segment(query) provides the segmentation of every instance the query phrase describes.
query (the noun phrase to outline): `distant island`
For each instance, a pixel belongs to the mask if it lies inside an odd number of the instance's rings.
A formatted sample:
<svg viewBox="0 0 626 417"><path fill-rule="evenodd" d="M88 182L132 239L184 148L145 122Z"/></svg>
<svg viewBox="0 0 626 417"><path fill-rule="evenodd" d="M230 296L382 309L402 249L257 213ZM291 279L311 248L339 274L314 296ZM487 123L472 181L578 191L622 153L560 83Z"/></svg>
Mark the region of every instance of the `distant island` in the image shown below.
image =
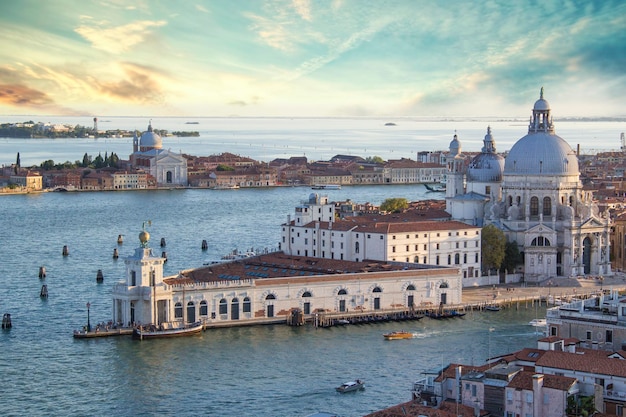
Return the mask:
<svg viewBox="0 0 626 417"><path fill-rule="evenodd" d="M80 125L57 124L28 121L19 123L8 123L0 124L0 137L23 138L85 138L111 138L132 137L136 134L141 135L141 131L133 130L110 129L108 130L95 130L94 127L88 127ZM199 137L199 131L175 131L170 133L166 130L159 130L154 132L161 136L192 137ZM197 122L189 122L189 124L197 124Z"/></svg>

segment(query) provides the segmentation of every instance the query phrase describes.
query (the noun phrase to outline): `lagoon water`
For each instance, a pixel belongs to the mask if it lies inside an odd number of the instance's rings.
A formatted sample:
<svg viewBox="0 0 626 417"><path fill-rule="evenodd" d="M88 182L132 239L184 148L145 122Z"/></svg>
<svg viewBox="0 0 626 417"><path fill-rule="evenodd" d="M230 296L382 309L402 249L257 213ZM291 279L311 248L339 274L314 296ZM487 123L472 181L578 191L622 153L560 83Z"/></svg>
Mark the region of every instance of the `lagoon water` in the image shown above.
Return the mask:
<svg viewBox="0 0 626 417"><path fill-rule="evenodd" d="M111 318L111 286L125 275L123 257L133 253L143 222L150 220L151 245L157 253L167 250L166 274L175 274L178 270L201 265L234 249L277 248L281 224L299 201L307 198L311 190L305 187L258 190L185 190L138 192L68 193L4 196L0 198L2 213L0 279L0 313L11 313L14 328L0 332L0 373L2 377L2 414L9 416L34 415L100 415L137 416L170 415L241 416L302 416L325 409L347 416L358 416L411 399L410 387L423 371L451 362L482 364L487 356L535 345L537 336L527 322L545 313L529 309L469 314L463 319L440 321L425 318L417 322L346 326L328 329L292 328L282 325L210 330L197 337L141 342L124 337L95 340L73 340L72 331L86 325L88 301L91 325ZM416 200L433 196L420 185L347 187L327 192L333 200L371 201L377 205L389 196ZM366 380L366 391L341 395L334 388L352 377ZM416 339L385 342L381 334L402 328L415 332ZM49 299L38 298L42 283L49 287ZM47 277L41 281L37 275L41 264L47 268ZM104 283L96 284L97 269L103 270ZM120 260L111 259L114 248L120 251ZM210 248L202 252L201 243L206 238ZM62 246L67 245L70 255L62 257ZM117 235L124 234L124 243L118 247ZM166 238L166 248L159 247L160 238Z"/></svg>
<svg viewBox="0 0 626 417"><path fill-rule="evenodd" d="M413 323L346 326L328 329L292 328L283 325L210 330L197 337L140 342L125 338L74 340L71 332L87 324L87 301L91 324L111 319L111 285L124 277L124 257L133 253L143 223L150 220L151 245L157 253L167 251L166 275L197 266L237 249L274 250L280 238L280 226L301 200L307 199L311 189L282 187L269 189L140 191L135 192L49 193L0 197L1 226L0 231L0 313L12 314L13 329L0 331L2 415L150 416L159 415L247 416L303 416L323 409L345 416L358 416L411 399L410 388L421 372L452 362L482 364L486 357L536 345L537 336L527 322L545 314L533 308L469 314L462 319L443 321L424 319ZM327 159L336 154L415 159L417 151L446 149L456 129L466 150L479 152L487 125L491 125L499 150L507 150L526 133L526 120L502 121L479 120L455 121L429 121L412 119L226 119L200 118L197 125L182 119L153 120L153 127L170 130L200 130L200 138L164 138L164 147L198 156L230 152L266 161L274 158L305 155L310 159ZM56 162L82 160L83 153L114 152L124 159L131 151L131 139L22 139L0 138L0 164L11 165L20 151L22 166L36 165L49 158ZM557 132L573 146L601 149L619 148L619 134L626 129L624 122L560 122L556 121ZM334 200L380 203L391 196L417 200L434 197L421 185L402 186L354 186L325 192ZM145 129L149 119L113 118L99 121L100 129ZM354 377L366 380L366 391L340 395L333 388ZM3 116L0 122L29 120L91 125L91 118L18 118ZM410 340L385 341L381 334L401 327L418 335ZM48 285L49 299L38 298L42 284ZM42 264L47 270L45 281L36 277ZM104 272L104 283L96 284L97 270ZM120 259L112 260L113 249L118 248ZM202 240L208 240L208 251L201 251ZM62 249L66 244L71 255L62 257ZM124 243L118 247L117 235L124 235ZM167 241L164 249L158 246L162 237ZM383 126L392 120L397 126Z"/></svg>
<svg viewBox="0 0 626 417"><path fill-rule="evenodd" d="M164 129L170 131L199 131L199 137L163 137L163 147L174 151L196 156L204 156L229 152L267 162L277 158L288 158L292 156L305 156L310 160L327 160L337 154L348 154L366 157L380 156L384 159L416 158L419 151L446 151L456 132L460 138L463 151L480 152L488 125L490 126L499 152L508 151L516 141L528 132L528 117L510 118L475 118L437 119L415 118L267 118L161 118L112 117L99 119L98 130L134 130L145 131L150 121L154 129ZM37 165L50 158L57 163L82 161L85 152L95 158L99 154L115 152L121 159L127 159L132 150L132 138L64 139L23 139L0 138L0 166L13 164L19 151L22 167ZM555 116L556 132L575 149L580 145L581 153L621 148L620 133L626 131L626 121L561 121ZM93 126L93 118L83 117L0 116L0 123L35 121L46 123ZM391 127L385 123L395 123Z"/></svg>

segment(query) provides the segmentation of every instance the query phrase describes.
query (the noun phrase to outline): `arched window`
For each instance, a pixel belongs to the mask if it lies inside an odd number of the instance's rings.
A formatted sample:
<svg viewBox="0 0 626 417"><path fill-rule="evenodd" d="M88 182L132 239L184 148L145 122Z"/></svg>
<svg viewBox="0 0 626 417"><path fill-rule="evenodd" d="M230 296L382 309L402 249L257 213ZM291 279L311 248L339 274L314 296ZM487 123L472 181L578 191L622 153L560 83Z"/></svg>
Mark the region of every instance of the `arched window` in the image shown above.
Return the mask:
<svg viewBox="0 0 626 417"><path fill-rule="evenodd" d="M311 314L311 302L307 299L310 298L312 296L310 292L306 291L308 292L303 293L302 297L306 299L303 303L303 313L309 315L307 314Z"/></svg>
<svg viewBox="0 0 626 417"><path fill-rule="evenodd" d="M530 215L533 216L537 216L538 214L539 208L538 197L534 196L530 198Z"/></svg>
<svg viewBox="0 0 626 417"><path fill-rule="evenodd" d="M419 263L419 256L415 256L414 259L414 263Z"/></svg>
<svg viewBox="0 0 626 417"><path fill-rule="evenodd" d="M243 312L246 313L250 313L251 311L251 304L250 299L249 297L245 297L243 301Z"/></svg>
<svg viewBox="0 0 626 417"><path fill-rule="evenodd" d="M439 288L449 288L448 283L444 282L442 283L441 283Z"/></svg>
<svg viewBox="0 0 626 417"><path fill-rule="evenodd" d="M345 289L341 289L338 291L338 295L347 295L347 291Z"/></svg>
<svg viewBox="0 0 626 417"><path fill-rule="evenodd" d="M516 204L519 206L521 203L521 198L522 197L518 196L516 198Z"/></svg>
<svg viewBox="0 0 626 417"><path fill-rule="evenodd" d="M550 246L550 242L549 239L542 237L544 236L540 236L538 237L533 239L531 243L531 246Z"/></svg>
<svg viewBox="0 0 626 417"><path fill-rule="evenodd" d="M228 305L226 299L221 299L219 302L219 314L227 314Z"/></svg>
<svg viewBox="0 0 626 417"><path fill-rule="evenodd" d="M543 202L543 214L544 216L548 216L551 215L551 207L552 209L551 201L550 197L544 197Z"/></svg>
<svg viewBox="0 0 626 417"><path fill-rule="evenodd" d="M359 242L355 242L355 253L359 253Z"/></svg>
<svg viewBox="0 0 626 417"><path fill-rule="evenodd" d="M308 292L303 293L302 297L312 297L311 293L307 291Z"/></svg>
<svg viewBox="0 0 626 417"><path fill-rule="evenodd" d="M572 206L574 205L574 200L573 196L570 196L569 199L569 205Z"/></svg>
<svg viewBox="0 0 626 417"><path fill-rule="evenodd" d="M268 300L274 300L277 298L272 294L268 294L265 299Z"/></svg>
<svg viewBox="0 0 626 417"><path fill-rule="evenodd" d="M199 311L200 316L207 316L208 314L208 306L206 300L202 300L200 303L200 313Z"/></svg>
<svg viewBox="0 0 626 417"><path fill-rule="evenodd" d="M174 317L177 318L182 318L183 316L183 308L182 303L178 302L175 304L174 311Z"/></svg>
<svg viewBox="0 0 626 417"><path fill-rule="evenodd" d="M461 264L460 263L460 254L456 253L458 254L455 254L455 265Z"/></svg>
<svg viewBox="0 0 626 417"><path fill-rule="evenodd" d="M451 263L451 254L448 254L448 262L447 262L449 266Z"/></svg>
<svg viewBox="0 0 626 417"><path fill-rule="evenodd" d="M407 291L413 291L415 290L415 286L412 284L411 284L407 286Z"/></svg>
<svg viewBox="0 0 626 417"><path fill-rule="evenodd" d="M513 205L513 198L514 197L510 196L508 198L508 205L511 206Z"/></svg>
<svg viewBox="0 0 626 417"><path fill-rule="evenodd" d="M372 292L375 293L381 293L382 291L383 290L379 287L375 287Z"/></svg>

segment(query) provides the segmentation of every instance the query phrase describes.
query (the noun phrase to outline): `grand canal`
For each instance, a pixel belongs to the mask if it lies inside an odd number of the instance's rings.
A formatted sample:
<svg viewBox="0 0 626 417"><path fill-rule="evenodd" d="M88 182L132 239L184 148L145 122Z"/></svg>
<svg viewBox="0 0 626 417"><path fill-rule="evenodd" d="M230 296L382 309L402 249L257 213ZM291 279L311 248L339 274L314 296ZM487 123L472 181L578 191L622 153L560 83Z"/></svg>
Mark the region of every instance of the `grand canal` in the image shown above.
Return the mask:
<svg viewBox="0 0 626 417"><path fill-rule="evenodd" d="M303 187L259 190L175 190L143 192L60 193L6 196L0 198L2 213L0 279L0 312L12 314L13 329L0 332L3 415L112 415L303 416L319 410L333 411L344 416L357 416L411 399L410 387L423 371L452 362L482 364L487 356L535 345L537 336L527 321L544 314L532 308L491 313L470 313L462 319L443 321L424 319L413 323L356 325L328 329L292 328L283 325L212 330L192 338L138 342L125 337L95 340L74 340L71 332L87 323L87 301L91 324L111 318L111 286L124 275L124 259L138 244L137 234L149 219L154 251L167 251L166 275L201 264L235 249L276 249L280 235L280 226L300 201L306 199L312 190ZM391 196L415 200L433 197L421 185L348 187L328 192L330 199L378 203ZM336 393L334 387L353 377L366 380L366 391L343 395ZM411 340L385 341L381 334L401 327L418 335ZM49 299L39 299L41 284L48 285ZM47 276L42 282L37 275L40 266L46 266ZM97 269L103 270L104 283L96 284ZM208 240L208 251L201 251L201 240ZM62 247L67 245L70 255L63 258ZM125 238L122 246L116 243L119 234ZM121 259L111 259L116 247ZM161 237L167 242L164 248L159 247Z"/></svg>

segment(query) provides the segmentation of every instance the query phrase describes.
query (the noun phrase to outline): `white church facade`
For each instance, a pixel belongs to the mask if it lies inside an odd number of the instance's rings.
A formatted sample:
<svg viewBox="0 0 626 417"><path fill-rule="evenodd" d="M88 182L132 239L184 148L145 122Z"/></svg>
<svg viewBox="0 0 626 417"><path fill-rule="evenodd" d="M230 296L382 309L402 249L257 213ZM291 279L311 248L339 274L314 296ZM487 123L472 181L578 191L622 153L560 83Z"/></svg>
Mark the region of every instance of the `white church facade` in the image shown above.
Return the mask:
<svg viewBox="0 0 626 417"><path fill-rule="evenodd" d="M154 131L150 122L147 131L143 132L140 137L134 136L133 141L133 152L130 156L130 162L133 168L137 168L142 169L156 179L157 186L188 186L187 160L182 155L162 148L162 137Z"/></svg>
<svg viewBox="0 0 626 417"><path fill-rule="evenodd" d="M588 275L612 275L609 257L610 250L610 219L607 213L600 213L591 193L583 189L581 181L577 155L566 141L556 134L549 103L543 98L543 88L533 108L527 135L518 140L505 158L495 153L495 142L489 128L485 137L483 151L471 161L468 169L464 168L460 141L456 135L450 146L450 152L447 158L448 171L447 182L446 209L454 219L478 226L494 224L504 232L508 240L516 242L524 256L524 278L526 282L540 282L555 277L574 277Z"/></svg>

